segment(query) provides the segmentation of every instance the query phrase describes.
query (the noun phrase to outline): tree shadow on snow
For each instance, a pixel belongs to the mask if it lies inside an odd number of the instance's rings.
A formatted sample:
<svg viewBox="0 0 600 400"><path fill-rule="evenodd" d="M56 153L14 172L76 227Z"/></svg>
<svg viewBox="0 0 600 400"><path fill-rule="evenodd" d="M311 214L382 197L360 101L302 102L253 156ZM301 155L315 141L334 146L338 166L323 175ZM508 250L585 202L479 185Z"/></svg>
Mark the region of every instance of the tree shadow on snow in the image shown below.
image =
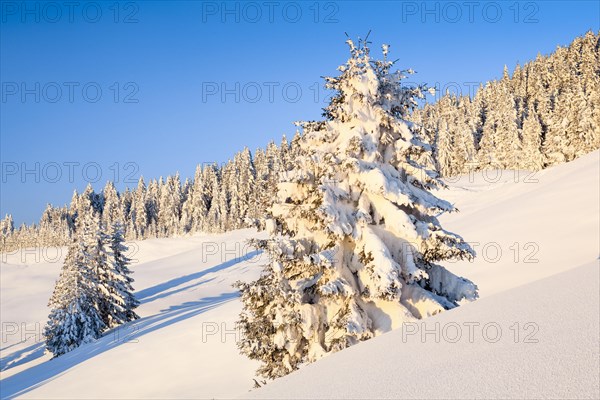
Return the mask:
<svg viewBox="0 0 600 400"><path fill-rule="evenodd" d="M160 284L136 292L136 298L143 304L168 295L156 296L159 294L188 282L201 278L208 274L220 271L243 261L249 260L263 252L259 250L255 250L250 252L244 256L227 261L215 266L196 273L190 274L164 282Z"/></svg>
<svg viewBox="0 0 600 400"><path fill-rule="evenodd" d="M45 347L45 343L41 342L37 342L27 347L0 358L0 371L4 371L11 368L27 363L36 359L44 355ZM1 351L3 352L7 349L13 346L9 346Z"/></svg>
<svg viewBox="0 0 600 400"><path fill-rule="evenodd" d="M99 339L92 343L84 345L59 357L49 360L2 380L0 384L0 398L8 399L20 396L35 389L60 376L74 366L113 348L125 343L134 343L141 337L147 334L196 316L217 307L238 297L239 293L235 291L212 297L206 297L197 301L187 302L161 311L160 313L127 323L107 332ZM202 277L207 274L223 270L258 254L257 250L245 257L228 261L200 272L174 279L139 292L138 297L142 302L155 300L160 297L165 297L179 290L162 293L185 283ZM40 357L44 354L44 344L40 343L38 348L31 346L19 353L30 350L36 356L27 356L28 360ZM188 287L198 286L211 280L206 280ZM26 362L20 360L19 364Z"/></svg>

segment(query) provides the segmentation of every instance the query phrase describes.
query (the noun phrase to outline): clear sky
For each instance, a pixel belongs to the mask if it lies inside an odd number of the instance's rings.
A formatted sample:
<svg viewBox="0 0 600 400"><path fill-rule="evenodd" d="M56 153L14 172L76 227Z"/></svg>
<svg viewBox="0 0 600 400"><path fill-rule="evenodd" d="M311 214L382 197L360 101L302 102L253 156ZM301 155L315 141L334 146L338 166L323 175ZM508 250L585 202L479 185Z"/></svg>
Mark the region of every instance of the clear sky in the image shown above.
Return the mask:
<svg viewBox="0 0 600 400"><path fill-rule="evenodd" d="M510 68L547 53L591 29L599 31L600 11L599 1L458 1L454 2L392 1L387 2L331 1L327 2L271 1L241 2L79 1L31 2L1 1L0 46L1 90L0 117L2 170L0 200L0 213L12 213L16 223L37 221L46 203L61 205L68 203L74 189L82 191L89 181L99 191L107 180L116 180L118 189L134 185L140 175L150 179L179 172L183 178L192 176L197 163L223 162L245 146L253 149L295 132L292 121L318 118L326 99L321 76L332 74L348 57L345 32L355 38L373 30L369 38L376 53L383 42L391 45L390 54L401 67L419 72L409 80L468 93L481 82L500 77L505 63Z"/></svg>

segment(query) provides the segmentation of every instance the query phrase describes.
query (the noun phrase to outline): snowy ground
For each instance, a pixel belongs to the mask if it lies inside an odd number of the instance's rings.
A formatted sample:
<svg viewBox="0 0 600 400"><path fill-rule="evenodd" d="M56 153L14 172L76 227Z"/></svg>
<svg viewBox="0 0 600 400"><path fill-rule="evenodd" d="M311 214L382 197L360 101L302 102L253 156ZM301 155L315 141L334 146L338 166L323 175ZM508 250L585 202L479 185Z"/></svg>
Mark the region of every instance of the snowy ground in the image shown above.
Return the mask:
<svg viewBox="0 0 600 400"><path fill-rule="evenodd" d="M237 354L234 322L241 307L231 283L256 278L263 256L245 247L244 240L256 234L249 229L226 234L142 241L132 245L137 294L142 302L139 313L143 318L108 334L100 340L52 361L44 354L41 332L48 311L46 305L62 262L53 249L39 249L1 256L0 283L2 334L0 369L0 393L2 398L228 398L232 397L295 398L542 398L599 398L599 301L598 262L600 251L599 151L573 162L532 175L507 171L462 177L441 195L455 203L462 212L440 218L447 229L460 233L479 252L476 261L450 264L448 268L478 283L482 299L416 324L412 324L326 358L251 393L256 364Z"/></svg>
<svg viewBox="0 0 600 400"><path fill-rule="evenodd" d="M460 177L443 196L457 205L462 212L441 217L444 227L459 233L477 249L479 255L474 262L461 262L448 266L451 270L471 279L479 285L481 299L456 309L401 328L331 356L242 397L265 398L419 398L455 399L490 398L600 398L600 356L599 352L600 312L599 256L600 252L600 160L598 151L569 164L533 174L524 172L503 171Z"/></svg>
<svg viewBox="0 0 600 400"><path fill-rule="evenodd" d="M1 268L1 310L2 316L1 397L50 398L158 398L232 397L252 387L256 364L237 353L234 324L241 307L232 284L239 279L251 280L257 277L262 256L245 245L245 240L257 234L252 230L242 230L226 234L166 239L155 239L134 243L131 256L138 261L133 264L136 293L141 302L138 312L142 318L106 334L102 339L53 360L44 353L41 333L48 311L46 305L62 262L46 262L55 256L54 252L20 252L4 257ZM40 257L40 263L34 263L36 254Z"/></svg>

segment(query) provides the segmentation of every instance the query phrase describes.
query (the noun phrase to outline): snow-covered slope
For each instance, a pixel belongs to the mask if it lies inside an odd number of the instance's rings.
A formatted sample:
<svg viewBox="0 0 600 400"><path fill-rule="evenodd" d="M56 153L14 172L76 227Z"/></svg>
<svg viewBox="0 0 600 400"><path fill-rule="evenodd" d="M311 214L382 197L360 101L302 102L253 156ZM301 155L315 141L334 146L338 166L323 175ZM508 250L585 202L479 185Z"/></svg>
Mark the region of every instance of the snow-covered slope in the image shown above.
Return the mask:
<svg viewBox="0 0 600 400"><path fill-rule="evenodd" d="M472 280L478 284L482 297L496 293L598 260L600 252L600 151L595 151L573 162L535 173L520 171L489 171L461 177L460 180L449 183L450 187L443 195L456 204L461 212L442 216L441 220L444 227L459 233L473 245L478 254L474 262L458 262L448 267L453 271Z"/></svg>
<svg viewBox="0 0 600 400"><path fill-rule="evenodd" d="M574 162L534 174L508 171L481 173L450 183L451 189L444 197L454 201L462 213L442 217L444 227L461 233L467 241L478 243L479 257L473 262L455 263L450 269L471 279L479 285L482 299L459 308L401 328L331 356L242 397L265 398L543 398L600 398L599 324L600 314L599 283L600 225L600 159L598 150Z"/></svg>
<svg viewBox="0 0 600 400"><path fill-rule="evenodd" d="M238 353L234 325L241 307L232 284L239 279L250 280L257 278L262 255L245 246L245 240L257 234L252 230L243 230L221 235L209 235L184 238L156 239L133 243L131 253L136 262L132 265L138 297L141 302L138 312L142 318L106 334L101 340L77 349L54 360L44 353L41 333L48 311L46 304L63 261L47 262L57 254L50 251L32 251L3 256L1 274L2 349L0 390L2 398L17 396L29 398L165 398L230 397L252 387L256 364ZM36 254L41 258L39 263L34 263ZM25 322L27 331L20 327Z"/></svg>
<svg viewBox="0 0 600 400"><path fill-rule="evenodd" d="M492 172L462 178L441 195L455 203L462 212L441 217L444 226L474 243L479 255L473 263L465 262L447 266L477 283L482 299L457 309L382 336L331 356L251 393L256 364L237 353L234 323L241 306L231 285L236 280L252 280L258 275L261 256L244 247L244 240L256 234L250 230L214 235L142 241L132 245L137 294L142 302L138 312L143 318L108 334L100 340L53 360L44 354L41 331L48 313L46 305L63 260L52 250L35 250L0 256L0 306L2 325L0 397L55 398L220 398L238 396L319 398L370 397L418 398L495 397L579 397L598 398L598 309L599 205L599 151L575 161L531 176L504 171L496 183ZM426 326L434 333L437 325L440 339L437 344L433 333L420 337ZM492 343L498 327L503 331L497 343ZM463 334L454 344L457 328ZM473 344L468 340L471 325Z"/></svg>
<svg viewBox="0 0 600 400"><path fill-rule="evenodd" d="M373 399L390 398L435 399L512 398L518 399L531 398L598 398L599 391L598 312L598 263L591 263L584 266L486 298L466 306L459 311L440 314L415 324L408 324L399 329L321 360L243 397L276 399L291 398Z"/></svg>

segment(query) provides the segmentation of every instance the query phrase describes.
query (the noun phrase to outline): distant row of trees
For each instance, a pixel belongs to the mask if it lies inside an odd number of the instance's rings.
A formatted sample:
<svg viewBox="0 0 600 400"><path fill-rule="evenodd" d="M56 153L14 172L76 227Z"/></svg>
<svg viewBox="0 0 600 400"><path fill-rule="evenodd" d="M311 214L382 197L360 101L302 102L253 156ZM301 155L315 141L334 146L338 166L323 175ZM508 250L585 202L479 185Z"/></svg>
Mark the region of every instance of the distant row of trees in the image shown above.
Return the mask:
<svg viewBox="0 0 600 400"><path fill-rule="evenodd" d="M290 169L297 154L299 135L297 134L290 144L284 136L280 146L272 142L264 149L258 149L253 156L247 148L235 155L233 159L221 166L216 164L198 165L193 179L182 182L178 173L165 179L152 180L147 184L141 177L136 188L119 193L112 182L108 182L101 193L96 193L90 184L81 195L75 191L69 206L59 207L47 206L39 223L15 229L11 215L7 215L0 223L0 251L9 251L19 248L43 246L64 246L70 243L76 232L79 220L87 217L90 212L97 214L104 226L110 226L116 222L122 223L126 240L137 240L155 237L167 237L197 232L220 232L258 225L273 197L280 171Z"/></svg>
<svg viewBox="0 0 600 400"><path fill-rule="evenodd" d="M489 82L480 88L474 97L447 94L436 103L426 105L412 114L411 120L423 129L425 135L434 148L434 157L439 172L444 176L452 176L482 169L516 169L539 170L546 167L569 161L600 148L600 36L590 31L583 36L576 38L568 47L559 47L549 56L538 55L536 59L522 66L517 65L511 76L505 66L501 80Z"/></svg>
<svg viewBox="0 0 600 400"><path fill-rule="evenodd" d="M434 104L428 104L412 112L409 118L421 131L424 140L431 144L436 168L442 176L452 176L483 169L518 169L537 170L573 159L600 148L600 36L590 31L574 40L568 47L560 47L550 56L538 55L536 59L522 66L517 66L511 76L506 67L502 79L490 82L480 88L474 97L447 94ZM15 228L10 214L0 221L0 252L27 247L68 245L75 234L78 219L86 213L79 204L89 199L105 227L121 221L126 240L138 240L153 237L166 237L197 232L219 232L259 225L265 211L272 203L280 173L292 169L299 154L300 137L297 133L290 144L285 137L279 146L273 142L252 154L247 148L236 154L233 159L220 166L216 164L198 166L193 179L181 182L179 174L146 183L142 177L135 188L118 193L112 182L108 182L101 193L95 193L90 184L82 194L75 192L69 206L61 207L47 206L39 223Z"/></svg>

